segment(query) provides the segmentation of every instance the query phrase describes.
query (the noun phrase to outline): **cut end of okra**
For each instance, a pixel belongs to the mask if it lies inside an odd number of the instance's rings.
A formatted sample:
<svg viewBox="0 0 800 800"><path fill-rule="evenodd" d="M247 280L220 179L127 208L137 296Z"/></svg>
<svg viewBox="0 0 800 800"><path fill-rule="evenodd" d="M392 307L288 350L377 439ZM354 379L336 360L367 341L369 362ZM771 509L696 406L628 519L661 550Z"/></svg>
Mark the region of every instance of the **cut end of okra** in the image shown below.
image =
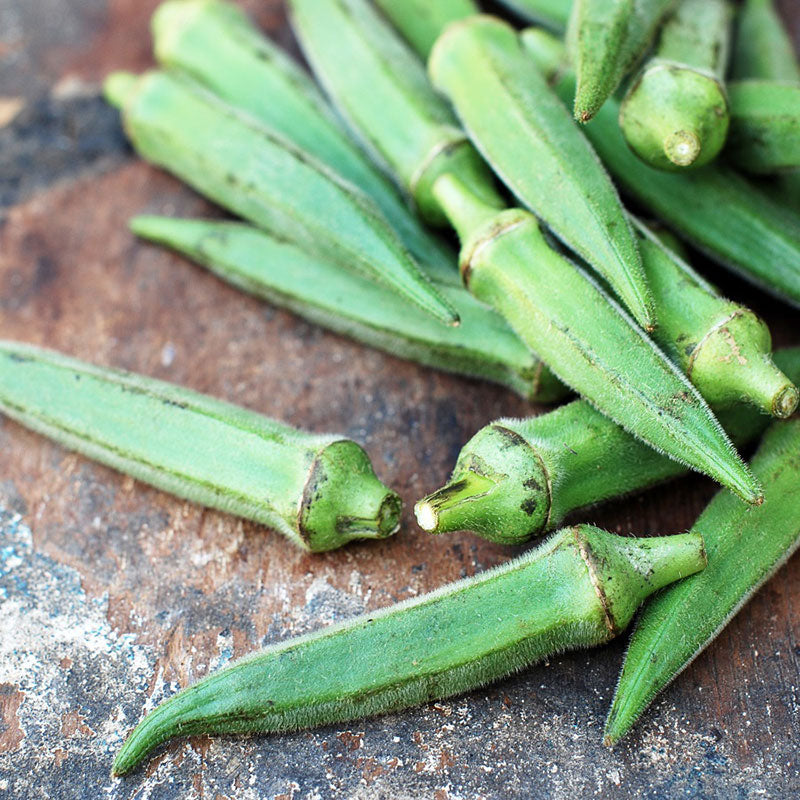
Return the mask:
<svg viewBox="0 0 800 800"><path fill-rule="evenodd" d="M415 513L420 527L426 531L436 534L467 529L469 525L470 504L478 498L484 499L498 485L496 481L468 470L461 476L417 503Z"/></svg>
<svg viewBox="0 0 800 800"><path fill-rule="evenodd" d="M692 131L680 130L667 136L664 143L664 153L671 162L677 166L682 167L687 167L692 165L697 159L701 151L701 143L697 134Z"/></svg>

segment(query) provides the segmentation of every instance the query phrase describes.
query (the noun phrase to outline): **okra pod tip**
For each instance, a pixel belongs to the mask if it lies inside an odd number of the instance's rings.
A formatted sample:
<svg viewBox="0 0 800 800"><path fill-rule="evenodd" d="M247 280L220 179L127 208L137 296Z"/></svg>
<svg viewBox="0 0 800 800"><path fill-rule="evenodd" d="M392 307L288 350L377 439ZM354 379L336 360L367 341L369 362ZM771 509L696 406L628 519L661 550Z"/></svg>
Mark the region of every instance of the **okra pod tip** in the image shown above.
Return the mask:
<svg viewBox="0 0 800 800"><path fill-rule="evenodd" d="M136 86L139 77L134 74L126 71L115 71L108 75L105 80L103 86L103 92L106 99L111 105L118 109L122 109Z"/></svg>

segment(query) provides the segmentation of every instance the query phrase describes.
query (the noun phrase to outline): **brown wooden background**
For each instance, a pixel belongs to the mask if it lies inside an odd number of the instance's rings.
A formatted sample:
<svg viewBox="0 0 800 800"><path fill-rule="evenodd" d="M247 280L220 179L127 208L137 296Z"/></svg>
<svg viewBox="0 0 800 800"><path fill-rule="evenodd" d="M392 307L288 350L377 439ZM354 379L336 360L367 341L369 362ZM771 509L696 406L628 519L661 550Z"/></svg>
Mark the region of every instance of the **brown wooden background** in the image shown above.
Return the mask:
<svg viewBox="0 0 800 800"><path fill-rule="evenodd" d="M348 726L282 736L178 742L160 751L154 762L122 782L107 777L113 752L143 710L214 667L277 639L435 588L508 559L514 552L465 534L433 539L413 524L412 502L445 480L461 445L480 427L498 416L538 413L504 390L415 366L345 340L243 295L181 259L135 241L125 224L133 213L203 214L210 208L176 181L136 160L125 145L115 115L98 96L99 81L113 68L141 69L152 63L147 25L156 0L0 0L0 336L47 345L95 362L140 371L242 404L314 431L342 431L365 444L381 477L400 492L408 505L403 529L394 539L319 556L301 555L273 532L182 502L84 460L0 417L0 796L79 798L96 792L118 798L307 798L696 797L788 797L800 792L797 754L800 647L800 559L792 559L657 703L628 742L611 752L601 746L600 732L624 649L624 640L597 651L564 655L494 686L451 701ZM709 481L694 476L639 497L582 516L620 532L672 532L688 528L715 490ZM778 344L800 343L797 314L712 268L709 273L730 295L747 301L770 321ZM279 1L245 3L277 40L294 47ZM788 0L781 4L799 38L800 8Z"/></svg>

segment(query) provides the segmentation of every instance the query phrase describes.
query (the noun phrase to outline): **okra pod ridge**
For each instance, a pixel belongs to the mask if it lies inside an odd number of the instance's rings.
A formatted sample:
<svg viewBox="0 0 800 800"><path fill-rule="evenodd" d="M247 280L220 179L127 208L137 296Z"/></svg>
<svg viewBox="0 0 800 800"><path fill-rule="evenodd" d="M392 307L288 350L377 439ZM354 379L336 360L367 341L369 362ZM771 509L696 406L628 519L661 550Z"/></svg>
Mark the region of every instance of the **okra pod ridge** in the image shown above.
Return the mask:
<svg viewBox="0 0 800 800"><path fill-rule="evenodd" d="M175 736L287 731L378 715L461 693L510 674L556 652L605 643L624 629L643 600L662 586L705 568L703 539L696 534L628 540L585 524L562 530L538 548L498 568L446 586L434 592L263 649L179 692L145 717L128 737L114 760L112 771L117 776L131 771L153 748Z"/></svg>

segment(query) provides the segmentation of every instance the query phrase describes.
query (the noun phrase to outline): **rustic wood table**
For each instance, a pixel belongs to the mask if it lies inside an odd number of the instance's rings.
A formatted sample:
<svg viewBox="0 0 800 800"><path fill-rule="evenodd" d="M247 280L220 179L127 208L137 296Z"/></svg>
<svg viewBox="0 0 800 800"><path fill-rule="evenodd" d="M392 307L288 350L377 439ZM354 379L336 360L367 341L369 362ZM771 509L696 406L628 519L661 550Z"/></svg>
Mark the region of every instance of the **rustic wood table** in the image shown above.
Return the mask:
<svg viewBox="0 0 800 800"><path fill-rule="evenodd" d="M301 554L273 532L178 500L89 462L0 417L0 797L27 798L365 798L788 797L800 794L797 742L800 731L800 558L793 558L656 703L627 742L612 751L602 747L600 733L626 643L564 655L478 692L391 716L291 735L180 741L161 749L149 764L122 781L107 777L113 753L145 709L228 661L272 642L422 593L507 560L515 552L465 534L434 538L422 533L413 522L413 501L445 480L461 446L478 428L498 416L540 413L502 389L424 369L352 343L243 295L182 259L136 241L125 225L133 213L203 214L210 207L175 180L137 160L126 145L116 114L99 98L99 81L113 68L143 69L152 62L147 24L156 0L0 0L0 336L47 345L95 362L140 371L242 404L311 430L343 432L365 444L382 478L401 492L407 507L401 532L389 541L352 546L321 557ZM688 528L716 489L695 475L635 498L584 514L581 518L624 533L674 532ZM800 344L798 314L712 268L709 273L731 296L746 300L769 320L778 344ZM247 6L279 41L294 49L280 2L248 1ZM781 4L800 39L800 7L787 0Z"/></svg>

